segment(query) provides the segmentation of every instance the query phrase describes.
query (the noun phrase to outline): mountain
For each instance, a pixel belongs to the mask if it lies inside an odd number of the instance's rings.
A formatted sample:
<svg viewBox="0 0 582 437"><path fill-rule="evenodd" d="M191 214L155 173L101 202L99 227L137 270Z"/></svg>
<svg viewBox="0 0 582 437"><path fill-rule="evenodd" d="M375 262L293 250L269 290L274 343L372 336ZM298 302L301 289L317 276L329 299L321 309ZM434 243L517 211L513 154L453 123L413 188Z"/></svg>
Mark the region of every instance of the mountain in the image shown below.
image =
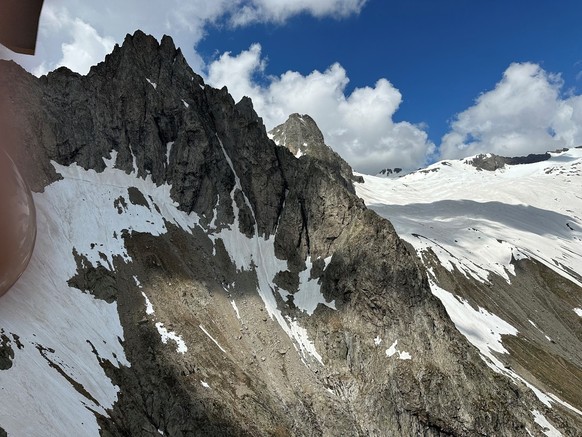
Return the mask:
<svg viewBox="0 0 582 437"><path fill-rule="evenodd" d="M582 147L545 154L514 158L483 155L456 161L443 161L397 180L364 176L365 183L357 185L356 191L369 207L391 221L399 235L411 244L427 269L432 292L439 297L457 327L480 352L486 363L497 372L528 385L542 403L582 417L582 258Z"/></svg>
<svg viewBox="0 0 582 437"><path fill-rule="evenodd" d="M324 136L314 120L307 114L301 115L296 113L290 115L287 121L271 130L268 134L271 139L279 146L286 148L298 159L304 156L309 156L312 161L317 161L321 164L330 167L330 171L341 177L341 181L348 190L352 190L352 182L363 182L362 176L355 176L350 166L344 159L325 143Z"/></svg>
<svg viewBox="0 0 582 437"><path fill-rule="evenodd" d="M372 207L371 192L380 197L385 189L373 178L355 176L331 150L317 154L323 143L315 123L295 115L273 134L273 138L309 138L302 157L285 142L271 140L247 97L235 104L227 89L213 89L191 70L168 36L159 41L138 31L83 77L63 68L37 79L12 63L0 62L0 109L11 152L34 191L39 235L31 264L16 286L0 299L0 436L82 435L257 436L350 436L541 435L560 431L565 435L581 435L581 418L561 404L541 401L522 380L499 370L492 358L470 338L433 284L465 280L477 293L482 283L437 260L427 269L428 250L420 259L414 246L401 239L390 222L367 207L358 194ZM572 280L549 274L561 287L555 301L580 292ZM562 339L549 330L561 351L576 333ZM573 357L559 362L575 366L576 350L570 350ZM488 324L494 313L476 311ZM509 329L496 319L500 338ZM555 271L537 266L539 275ZM518 266L534 268L524 259ZM575 398L562 396L576 406Z"/></svg>

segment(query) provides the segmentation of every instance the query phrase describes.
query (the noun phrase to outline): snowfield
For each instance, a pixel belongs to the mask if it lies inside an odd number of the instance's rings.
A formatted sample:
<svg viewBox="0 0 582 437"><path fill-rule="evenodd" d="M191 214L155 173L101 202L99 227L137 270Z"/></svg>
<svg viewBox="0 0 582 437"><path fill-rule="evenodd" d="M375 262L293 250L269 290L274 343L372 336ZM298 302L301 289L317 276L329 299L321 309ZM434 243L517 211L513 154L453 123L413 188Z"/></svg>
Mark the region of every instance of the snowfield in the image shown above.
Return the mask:
<svg viewBox="0 0 582 437"><path fill-rule="evenodd" d="M460 161L443 161L398 179L390 179L363 175L365 183L356 185L357 192L369 207L390 220L399 234L419 251L431 247L443 265L451 270L454 265L467 276L487 283L490 271L510 281L514 271L510 259L531 258L535 259L582 287L582 204L582 149L572 149L566 152L552 154L550 160L532 164L509 166L494 172L479 170L467 163L471 158Z"/></svg>
<svg viewBox="0 0 582 437"><path fill-rule="evenodd" d="M444 268L451 271L455 268L468 278L488 284L493 273L510 283L515 275L512 260L527 258L538 261L573 283L582 286L582 148L552 154L549 160L531 164L509 165L495 171L479 170L470 164L471 159L438 162L422 170L397 178L391 178L363 175L364 183L356 184L356 190L367 206L391 221L399 235L413 246L421 258L428 249L432 250ZM441 301L458 329L480 352L485 362L496 371L523 382L548 406L556 402L581 415L580 411L551 394L538 390L500 362L493 353L507 353L502 344L502 335L518 335L518 330L509 323L482 308L475 309L469 302L440 287L429 268L431 290ZM582 308L571 309L582 317ZM538 423L545 425L540 416Z"/></svg>

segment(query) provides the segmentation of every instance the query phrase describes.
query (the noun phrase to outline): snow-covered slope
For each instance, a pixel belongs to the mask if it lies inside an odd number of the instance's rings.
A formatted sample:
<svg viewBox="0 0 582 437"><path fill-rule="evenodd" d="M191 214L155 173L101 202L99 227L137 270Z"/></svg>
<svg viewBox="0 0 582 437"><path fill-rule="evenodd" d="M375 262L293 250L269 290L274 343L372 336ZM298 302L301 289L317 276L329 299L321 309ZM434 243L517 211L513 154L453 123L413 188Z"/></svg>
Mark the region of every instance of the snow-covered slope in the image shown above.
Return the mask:
<svg viewBox="0 0 582 437"><path fill-rule="evenodd" d="M392 222L400 236L411 243L428 268L432 292L441 300L458 329L479 349L486 362L497 371L521 380L520 376L499 360L499 356L508 352L503 345L503 336L522 336L514 325L520 322L518 315L506 320L475 303L467 289L471 283L485 285L492 294L500 278L511 289L516 279L517 260L533 260L542 264L571 283L575 291L567 296L566 312L556 317L570 319L578 314L576 302L582 303L582 190L582 148L551 154L550 160L529 164L508 166L494 171L481 170L470 164L471 159L437 162L424 170L396 179L364 176L365 182L356 186L357 193L371 209ZM447 290L434 271L434 255L438 260L438 264L451 274L464 276L463 285ZM558 336L555 341L537 327L546 315L539 314L536 320L524 320L544 334L549 343L561 342ZM547 404L557 401L555 396L548 396L535 389L539 398ZM501 302L497 302L496 314L504 313ZM530 289L522 292L526 300ZM581 333L572 333L579 341ZM525 315L528 308L521 308Z"/></svg>
<svg viewBox="0 0 582 437"><path fill-rule="evenodd" d="M570 280L582 286L582 161L582 149L572 149L552 156L550 160L532 164L512 166L492 172L479 170L463 161L444 161L396 180L365 176L365 183L357 186L358 193L366 203L381 215L391 220L398 232L418 249L431 247L444 265L450 268L454 265L465 274L486 282L491 271L509 280L514 271L510 259L526 257L538 260Z"/></svg>

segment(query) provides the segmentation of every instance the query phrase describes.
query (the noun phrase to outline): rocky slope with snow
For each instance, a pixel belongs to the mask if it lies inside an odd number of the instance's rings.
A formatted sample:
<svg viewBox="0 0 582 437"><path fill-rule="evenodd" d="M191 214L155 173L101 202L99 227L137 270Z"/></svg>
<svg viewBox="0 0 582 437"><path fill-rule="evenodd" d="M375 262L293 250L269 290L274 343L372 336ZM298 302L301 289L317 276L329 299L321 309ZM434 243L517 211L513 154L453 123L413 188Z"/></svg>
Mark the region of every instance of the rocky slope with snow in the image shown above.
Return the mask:
<svg viewBox="0 0 582 437"><path fill-rule="evenodd" d="M365 183L357 185L357 191L369 207L392 222L400 236L412 245L427 268L432 291L443 303L456 326L479 350L484 361L497 372L527 385L543 403L579 420L582 415L582 271L582 148L520 158L504 158L493 155L483 155L459 161L443 161L397 180L365 176Z"/></svg>
<svg viewBox="0 0 582 437"><path fill-rule="evenodd" d="M496 342L489 350L469 337L434 284L446 288L445 274L455 270L445 263L426 272L412 247L399 238L390 222L367 209L355 190L367 200L385 190L368 178L354 189L352 171L341 160L294 154L270 140L249 99L234 103L227 90L208 87L189 67L168 36L160 42L138 31L84 77L62 68L37 80L12 63L0 63L1 119L14 156L34 189L38 215L38 242L30 267L16 286L0 300L0 432L12 436L78 435L89 436L155 435L350 436L539 435L559 431L566 435L580 435L579 417L532 392L522 380L498 369L499 351L515 323L497 321ZM484 272L471 266L452 276L481 284ZM545 271L576 271L577 267L549 252L563 266ZM494 312L478 311L484 326L490 327ZM279 133L288 138L303 131L283 125ZM530 318L547 335L557 337L540 319ZM572 281L559 274L567 288Z"/></svg>

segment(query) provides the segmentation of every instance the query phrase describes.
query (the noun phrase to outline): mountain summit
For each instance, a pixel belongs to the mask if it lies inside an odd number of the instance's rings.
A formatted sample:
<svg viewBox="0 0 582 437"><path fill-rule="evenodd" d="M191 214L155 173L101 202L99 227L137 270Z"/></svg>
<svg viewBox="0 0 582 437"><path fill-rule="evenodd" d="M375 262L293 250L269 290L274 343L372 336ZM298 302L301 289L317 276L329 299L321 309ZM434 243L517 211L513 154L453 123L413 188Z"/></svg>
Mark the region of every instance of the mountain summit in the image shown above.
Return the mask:
<svg viewBox="0 0 582 437"><path fill-rule="evenodd" d="M84 77L63 68L37 79L12 63L0 62L0 95L15 151L14 155L34 188L38 215L38 245L25 276L0 301L0 431L11 436L71 435L96 436L158 435L181 436L422 436L537 435L556 428L572 436L582 431L578 416L540 401L523 382L499 374L456 327L440 300L431 291L431 279L412 246L399 238L390 222L367 208L357 194L350 168L325 148L314 122L301 127L301 116L292 116L289 125L274 133L295 143L295 153L272 142L248 98L235 103L227 89L210 88L192 71L169 37L158 40L136 31Z"/></svg>
<svg viewBox="0 0 582 437"><path fill-rule="evenodd" d="M271 130L269 133L270 138L278 145L286 148L298 159L305 155L334 172L343 179L346 187L351 187L351 181L357 181L362 182L362 178L354 175L350 166L344 159L325 143L324 136L314 120L308 114L302 115L296 113L290 115L287 121Z"/></svg>

